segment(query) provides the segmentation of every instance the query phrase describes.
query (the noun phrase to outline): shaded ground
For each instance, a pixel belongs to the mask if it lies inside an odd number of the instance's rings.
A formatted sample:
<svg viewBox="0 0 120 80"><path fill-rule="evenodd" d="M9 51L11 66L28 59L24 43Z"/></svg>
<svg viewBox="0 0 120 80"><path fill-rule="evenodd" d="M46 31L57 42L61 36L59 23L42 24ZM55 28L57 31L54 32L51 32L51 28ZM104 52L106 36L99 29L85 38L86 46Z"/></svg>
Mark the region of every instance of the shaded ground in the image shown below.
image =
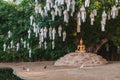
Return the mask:
<svg viewBox="0 0 120 80"><path fill-rule="evenodd" d="M14 74L16 74L18 76L27 80L120 80L120 62L110 62L109 64L101 66L91 67L85 67L81 69L78 67L62 67L64 66L59 67L52 65L55 63L52 61L48 61L50 62L43 61L45 62L28 62L12 63L0 63L0 67L12 67L14 70ZM47 68L46 66L47 64ZM47 69L44 69L45 68Z"/></svg>

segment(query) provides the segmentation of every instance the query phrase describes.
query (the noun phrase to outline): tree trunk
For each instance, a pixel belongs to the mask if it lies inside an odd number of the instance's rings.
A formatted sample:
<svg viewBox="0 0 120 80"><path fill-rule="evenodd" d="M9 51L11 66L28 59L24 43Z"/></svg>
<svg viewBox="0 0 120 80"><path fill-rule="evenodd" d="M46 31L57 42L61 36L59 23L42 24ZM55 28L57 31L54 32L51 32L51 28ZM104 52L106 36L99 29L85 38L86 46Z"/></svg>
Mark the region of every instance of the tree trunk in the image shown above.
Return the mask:
<svg viewBox="0 0 120 80"><path fill-rule="evenodd" d="M100 44L97 44L96 46L96 50L93 52L95 53L99 52L98 51L102 46L103 45L109 40L105 38L101 40Z"/></svg>

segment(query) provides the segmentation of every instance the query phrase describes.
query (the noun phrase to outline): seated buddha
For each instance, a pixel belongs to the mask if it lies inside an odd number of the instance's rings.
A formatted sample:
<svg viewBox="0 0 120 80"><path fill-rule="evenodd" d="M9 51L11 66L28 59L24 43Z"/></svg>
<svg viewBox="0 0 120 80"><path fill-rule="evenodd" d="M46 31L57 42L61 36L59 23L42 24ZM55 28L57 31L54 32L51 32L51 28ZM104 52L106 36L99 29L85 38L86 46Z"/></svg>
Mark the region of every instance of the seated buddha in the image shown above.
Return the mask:
<svg viewBox="0 0 120 80"><path fill-rule="evenodd" d="M83 43L82 37L80 40L80 43L77 47L76 53L77 52L86 52L85 45Z"/></svg>

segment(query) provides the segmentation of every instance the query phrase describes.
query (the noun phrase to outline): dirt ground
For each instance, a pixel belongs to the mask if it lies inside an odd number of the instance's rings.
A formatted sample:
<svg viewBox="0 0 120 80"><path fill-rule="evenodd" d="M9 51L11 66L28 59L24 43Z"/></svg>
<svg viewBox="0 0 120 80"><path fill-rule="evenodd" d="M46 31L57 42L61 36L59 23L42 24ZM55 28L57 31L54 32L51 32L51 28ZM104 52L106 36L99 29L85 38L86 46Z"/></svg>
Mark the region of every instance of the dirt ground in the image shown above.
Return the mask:
<svg viewBox="0 0 120 80"><path fill-rule="evenodd" d="M84 67L80 69L80 67L64 66L54 66L54 61L44 61L40 62L28 62L12 63L0 63L0 67L10 67L14 69L14 74L26 80L120 80L120 62L109 62L109 64L104 65L100 66L88 67Z"/></svg>

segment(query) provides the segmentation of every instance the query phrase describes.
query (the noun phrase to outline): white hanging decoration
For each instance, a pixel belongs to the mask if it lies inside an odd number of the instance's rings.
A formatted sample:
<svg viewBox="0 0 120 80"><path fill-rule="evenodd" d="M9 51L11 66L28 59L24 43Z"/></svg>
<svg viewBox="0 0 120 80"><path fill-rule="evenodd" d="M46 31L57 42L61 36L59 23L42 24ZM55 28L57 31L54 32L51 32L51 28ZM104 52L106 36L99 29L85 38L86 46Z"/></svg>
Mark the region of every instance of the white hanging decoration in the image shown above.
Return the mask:
<svg viewBox="0 0 120 80"><path fill-rule="evenodd" d="M94 16L97 16L97 10L95 8L93 11Z"/></svg>
<svg viewBox="0 0 120 80"><path fill-rule="evenodd" d="M82 5L80 9L81 13L81 17L83 23L84 22L86 21L86 11L84 5Z"/></svg>
<svg viewBox="0 0 120 80"><path fill-rule="evenodd" d="M68 12L70 9L70 3L71 5L70 1L72 0L66 0L67 10Z"/></svg>
<svg viewBox="0 0 120 80"><path fill-rule="evenodd" d="M41 4L37 5L39 6L39 13L41 14L42 9Z"/></svg>
<svg viewBox="0 0 120 80"><path fill-rule="evenodd" d="M33 32L37 31L36 30L36 23L34 21L33 26Z"/></svg>
<svg viewBox="0 0 120 80"><path fill-rule="evenodd" d="M31 31L29 28L28 33L28 39L30 39Z"/></svg>
<svg viewBox="0 0 120 80"><path fill-rule="evenodd" d="M66 37L66 31L64 31L63 34L63 43L65 41Z"/></svg>
<svg viewBox="0 0 120 80"><path fill-rule="evenodd" d="M69 14L68 14L67 10L64 10L63 14L64 16L64 22L68 23L69 18Z"/></svg>
<svg viewBox="0 0 120 80"><path fill-rule="evenodd" d="M58 28L58 34L60 38L61 36L62 30L62 26L60 24Z"/></svg>
<svg viewBox="0 0 120 80"><path fill-rule="evenodd" d="M31 26L33 24L33 20L34 18L32 14L30 17L30 24Z"/></svg>
<svg viewBox="0 0 120 80"><path fill-rule="evenodd" d="M10 48L13 48L13 41L11 41L10 44Z"/></svg>
<svg viewBox="0 0 120 80"><path fill-rule="evenodd" d="M10 47L9 44L7 48L9 51Z"/></svg>
<svg viewBox="0 0 120 80"><path fill-rule="evenodd" d="M55 36L56 32L55 28L53 28L52 33L52 40L55 40Z"/></svg>
<svg viewBox="0 0 120 80"><path fill-rule="evenodd" d="M21 36L20 42L23 44L23 38Z"/></svg>
<svg viewBox="0 0 120 80"><path fill-rule="evenodd" d="M57 5L54 5L55 14L57 17L58 13L57 15L58 9Z"/></svg>
<svg viewBox="0 0 120 80"><path fill-rule="evenodd" d="M55 43L56 42L52 41L52 49L56 48L55 47Z"/></svg>
<svg viewBox="0 0 120 80"><path fill-rule="evenodd" d="M64 0L61 0L61 5L65 4L64 3Z"/></svg>
<svg viewBox="0 0 120 80"><path fill-rule="evenodd" d="M106 24L107 16L106 12L104 11L103 10L102 17L102 23Z"/></svg>
<svg viewBox="0 0 120 80"><path fill-rule="evenodd" d="M35 30L35 37L38 37L39 29L38 25L36 25Z"/></svg>
<svg viewBox="0 0 120 80"><path fill-rule="evenodd" d="M3 47L3 51L6 51L6 46L7 46L4 42Z"/></svg>
<svg viewBox="0 0 120 80"><path fill-rule="evenodd" d="M42 10L40 14L43 18L44 16L44 11Z"/></svg>
<svg viewBox="0 0 120 80"><path fill-rule="evenodd" d="M61 16L62 16L62 12L61 8L58 8L58 15Z"/></svg>
<svg viewBox="0 0 120 80"><path fill-rule="evenodd" d="M70 15L71 15L72 18L73 16L73 12L72 11Z"/></svg>
<svg viewBox="0 0 120 80"><path fill-rule="evenodd" d="M49 35L51 41L52 38L52 27L49 27Z"/></svg>
<svg viewBox="0 0 120 80"><path fill-rule="evenodd" d="M53 7L53 1L51 1L50 6L52 9Z"/></svg>
<svg viewBox="0 0 120 80"><path fill-rule="evenodd" d="M105 25L103 21L101 21L101 31L103 31L104 33L105 29Z"/></svg>
<svg viewBox="0 0 120 80"><path fill-rule="evenodd" d="M94 15L92 11L90 14L91 23L89 24L93 25L94 21Z"/></svg>
<svg viewBox="0 0 120 80"><path fill-rule="evenodd" d="M47 49L47 42L45 40L44 44L44 48Z"/></svg>
<svg viewBox="0 0 120 80"><path fill-rule="evenodd" d="M76 5L75 0L72 0L71 4L72 8L72 13L76 12L75 11L75 3Z"/></svg>
<svg viewBox="0 0 120 80"><path fill-rule="evenodd" d="M20 44L18 42L16 45L16 51L18 51L20 47Z"/></svg>
<svg viewBox="0 0 120 80"><path fill-rule="evenodd" d="M119 4L119 0L115 0L115 5L117 6Z"/></svg>
<svg viewBox="0 0 120 80"><path fill-rule="evenodd" d="M23 42L23 47L26 48L26 41Z"/></svg>
<svg viewBox="0 0 120 80"><path fill-rule="evenodd" d="M37 6L35 6L35 13L38 13L39 11L39 7Z"/></svg>
<svg viewBox="0 0 120 80"><path fill-rule="evenodd" d="M51 10L52 19L54 22L55 16L55 11L53 10Z"/></svg>
<svg viewBox="0 0 120 80"><path fill-rule="evenodd" d="M47 16L48 16L48 12L45 6L44 9L44 15Z"/></svg>
<svg viewBox="0 0 120 80"><path fill-rule="evenodd" d="M29 43L27 43L27 48L29 51L30 48Z"/></svg>
<svg viewBox="0 0 120 80"><path fill-rule="evenodd" d="M31 48L30 50L29 48L29 58L33 57L31 56L32 52Z"/></svg>
<svg viewBox="0 0 120 80"><path fill-rule="evenodd" d="M35 0L36 6L38 5L38 0Z"/></svg>
<svg viewBox="0 0 120 80"><path fill-rule="evenodd" d="M47 38L47 28L45 26L44 31L44 38Z"/></svg>
<svg viewBox="0 0 120 80"><path fill-rule="evenodd" d="M43 42L44 42L44 31L42 27L41 29L40 33L41 31L40 36L40 41Z"/></svg>
<svg viewBox="0 0 120 80"><path fill-rule="evenodd" d="M58 6L62 5L61 4L61 0L57 0Z"/></svg>
<svg viewBox="0 0 120 80"><path fill-rule="evenodd" d="M39 48L43 47L42 46L42 42L40 40L39 42Z"/></svg>
<svg viewBox="0 0 120 80"><path fill-rule="evenodd" d="M117 9L115 5L112 7L111 14L112 18L115 19L117 15L116 14Z"/></svg>
<svg viewBox="0 0 120 80"><path fill-rule="evenodd" d="M89 7L90 3L90 0L85 0L85 7Z"/></svg>
<svg viewBox="0 0 120 80"><path fill-rule="evenodd" d="M46 0L46 8L49 12L51 5L50 7L51 0Z"/></svg>
<svg viewBox="0 0 120 80"><path fill-rule="evenodd" d="M12 33L9 29L8 34L8 38L11 38L12 34Z"/></svg>
<svg viewBox="0 0 120 80"><path fill-rule="evenodd" d="M81 22L81 18L80 14L81 16L80 12L80 10L77 14L77 30L78 34L81 30L80 31Z"/></svg>

